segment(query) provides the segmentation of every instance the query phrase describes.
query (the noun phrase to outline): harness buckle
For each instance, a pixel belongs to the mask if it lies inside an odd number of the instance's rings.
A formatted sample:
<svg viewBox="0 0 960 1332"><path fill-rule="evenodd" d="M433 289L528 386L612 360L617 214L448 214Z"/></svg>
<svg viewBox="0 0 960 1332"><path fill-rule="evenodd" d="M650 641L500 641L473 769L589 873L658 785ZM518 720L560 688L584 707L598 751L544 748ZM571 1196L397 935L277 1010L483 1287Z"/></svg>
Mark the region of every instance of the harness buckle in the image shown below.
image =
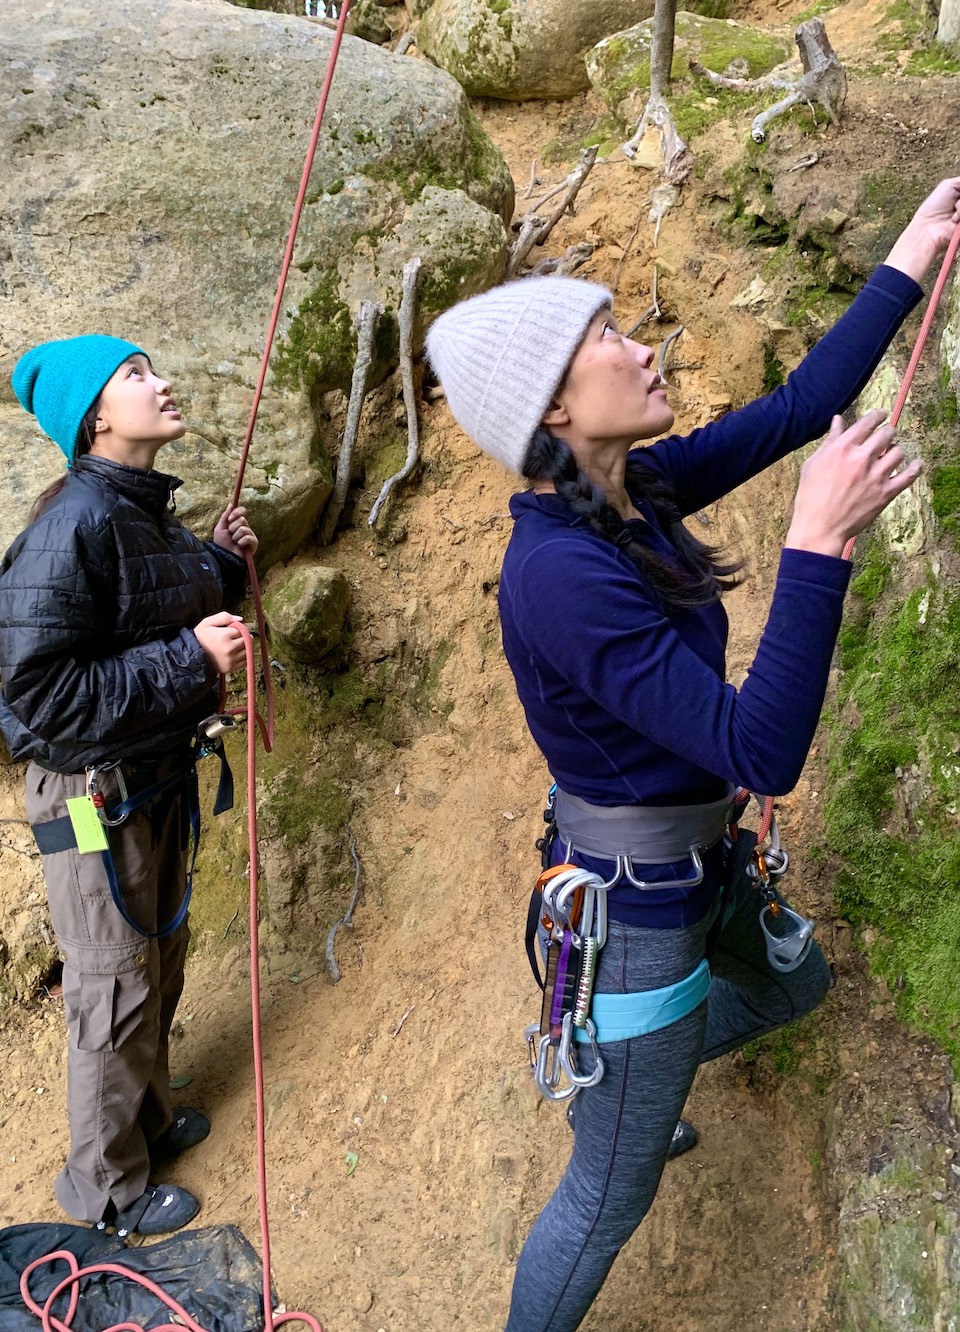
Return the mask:
<svg viewBox="0 0 960 1332"><path fill-rule="evenodd" d="M100 774L110 773L114 774L118 793L120 797L119 806L124 805L129 797L120 762L108 764L95 765L86 769L86 783L85 792L96 810L100 822L107 827L119 826L127 819L130 811L126 811L118 818L109 817L106 806L106 799L100 787Z"/></svg>

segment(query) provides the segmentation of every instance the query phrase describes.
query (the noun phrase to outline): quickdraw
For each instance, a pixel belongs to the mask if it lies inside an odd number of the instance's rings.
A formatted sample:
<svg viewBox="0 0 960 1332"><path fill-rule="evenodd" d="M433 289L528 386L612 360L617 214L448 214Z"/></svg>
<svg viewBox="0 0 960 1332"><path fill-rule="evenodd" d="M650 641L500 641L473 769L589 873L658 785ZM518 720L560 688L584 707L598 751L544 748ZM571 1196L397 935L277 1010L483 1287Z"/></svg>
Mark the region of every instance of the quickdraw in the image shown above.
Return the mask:
<svg viewBox="0 0 960 1332"><path fill-rule="evenodd" d="M541 1020L525 1029L537 1088L550 1101L570 1100L581 1088L597 1085L605 1070L596 1042L596 1030L589 1016L598 956L607 932L606 887L597 875L569 863L545 869L538 878L535 896L541 905L540 924L548 934ZM584 1032L594 1060L592 1071L581 1073L577 1064L576 1031Z"/></svg>

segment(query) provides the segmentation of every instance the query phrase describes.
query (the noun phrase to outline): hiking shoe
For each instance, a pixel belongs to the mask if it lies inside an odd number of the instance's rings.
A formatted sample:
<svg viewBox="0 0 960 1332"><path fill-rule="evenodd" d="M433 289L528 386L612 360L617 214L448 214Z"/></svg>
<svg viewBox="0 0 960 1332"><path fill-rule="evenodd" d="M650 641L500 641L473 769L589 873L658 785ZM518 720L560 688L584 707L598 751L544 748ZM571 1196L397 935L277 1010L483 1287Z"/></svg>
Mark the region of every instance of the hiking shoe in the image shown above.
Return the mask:
<svg viewBox="0 0 960 1332"><path fill-rule="evenodd" d="M130 1235L153 1236L173 1232L188 1224L200 1210L199 1200L185 1189L170 1185L147 1186L141 1197L117 1214L113 1222L117 1237L123 1240Z"/></svg>
<svg viewBox="0 0 960 1332"><path fill-rule="evenodd" d="M698 1142L698 1133L692 1124L681 1118L677 1124L668 1151L668 1159L673 1159L692 1149Z"/></svg>
<svg viewBox="0 0 960 1332"><path fill-rule="evenodd" d="M159 1137L149 1144L149 1157L152 1166L171 1160L183 1152L207 1138L210 1131L210 1121L197 1110L187 1107L174 1107L173 1112L173 1122Z"/></svg>

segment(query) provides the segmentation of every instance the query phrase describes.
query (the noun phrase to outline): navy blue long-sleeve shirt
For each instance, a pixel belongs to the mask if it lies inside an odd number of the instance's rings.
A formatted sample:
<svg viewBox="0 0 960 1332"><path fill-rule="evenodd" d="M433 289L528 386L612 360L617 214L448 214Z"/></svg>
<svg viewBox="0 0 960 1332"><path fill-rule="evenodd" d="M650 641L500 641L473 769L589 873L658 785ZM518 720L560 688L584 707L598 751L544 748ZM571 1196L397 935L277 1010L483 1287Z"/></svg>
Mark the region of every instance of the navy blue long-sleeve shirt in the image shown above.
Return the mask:
<svg viewBox="0 0 960 1332"><path fill-rule="evenodd" d="M768 794L784 794L797 782L820 714L850 571L848 561L789 548L783 551L768 621L747 678L739 691L725 682L726 614L719 602L686 613L666 615L634 565L617 547L597 535L557 495L524 493L512 497L513 532L504 560L499 595L504 648L533 737L562 789L598 805L699 803L721 797L728 781ZM782 457L825 432L833 415L846 409L863 389L897 329L923 293L917 283L897 270L881 265L835 326L776 391L683 437L671 436L631 453L670 483L686 516L717 500ZM634 533L667 554L673 549L648 505L633 501L648 522L633 521Z"/></svg>

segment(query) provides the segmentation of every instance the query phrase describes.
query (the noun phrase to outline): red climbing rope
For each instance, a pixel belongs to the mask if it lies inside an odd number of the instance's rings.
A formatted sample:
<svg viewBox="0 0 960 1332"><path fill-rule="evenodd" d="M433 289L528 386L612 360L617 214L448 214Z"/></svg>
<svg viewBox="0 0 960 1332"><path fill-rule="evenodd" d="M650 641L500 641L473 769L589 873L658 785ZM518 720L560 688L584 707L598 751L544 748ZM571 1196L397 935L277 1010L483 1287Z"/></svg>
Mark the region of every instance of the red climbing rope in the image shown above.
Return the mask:
<svg viewBox="0 0 960 1332"><path fill-rule="evenodd" d="M287 1322L303 1322L314 1332L324 1332L318 1320L306 1312L273 1313L271 1287L271 1262L266 1179L265 1108L261 1029L258 926L259 862L256 808L256 740L258 732L268 753L274 744L274 695L262 600L252 554L245 554L254 602L261 655L267 716L265 720L256 709L256 662L252 635L245 625L237 625L245 644L246 700L244 707L230 710L235 714L245 714L247 722L247 807L250 871L250 953L253 1055L255 1089L258 1190L262 1256L264 1329L269 1332ZM80 1282L89 1275L106 1272L119 1275L143 1286L171 1310L171 1322L156 1327L153 1332L206 1332L192 1316L150 1279L119 1264L107 1263L80 1268L75 1255L60 1250L36 1260L25 1269L19 1283L24 1304L42 1322L43 1332L71 1332L70 1324L78 1305ZM252 441L300 219L351 0L342 0L288 237L230 507L238 505L250 446ZM34 1270L59 1260L66 1262L70 1270L40 1308L30 1294L29 1281ZM70 1295L67 1314L62 1321L51 1313L55 1301L69 1289ZM136 1322L120 1322L102 1332L145 1332ZM221 680L221 711L226 687Z"/></svg>
<svg viewBox="0 0 960 1332"><path fill-rule="evenodd" d="M960 244L960 224L958 222L947 248L899 391L889 418L890 425L895 427L898 423L915 376L924 347L933 324L934 318ZM774 812L774 799L768 796L764 802L764 808L758 835L758 845L762 844L769 834ZM850 538L843 549L843 558L851 560L855 546L855 538Z"/></svg>

